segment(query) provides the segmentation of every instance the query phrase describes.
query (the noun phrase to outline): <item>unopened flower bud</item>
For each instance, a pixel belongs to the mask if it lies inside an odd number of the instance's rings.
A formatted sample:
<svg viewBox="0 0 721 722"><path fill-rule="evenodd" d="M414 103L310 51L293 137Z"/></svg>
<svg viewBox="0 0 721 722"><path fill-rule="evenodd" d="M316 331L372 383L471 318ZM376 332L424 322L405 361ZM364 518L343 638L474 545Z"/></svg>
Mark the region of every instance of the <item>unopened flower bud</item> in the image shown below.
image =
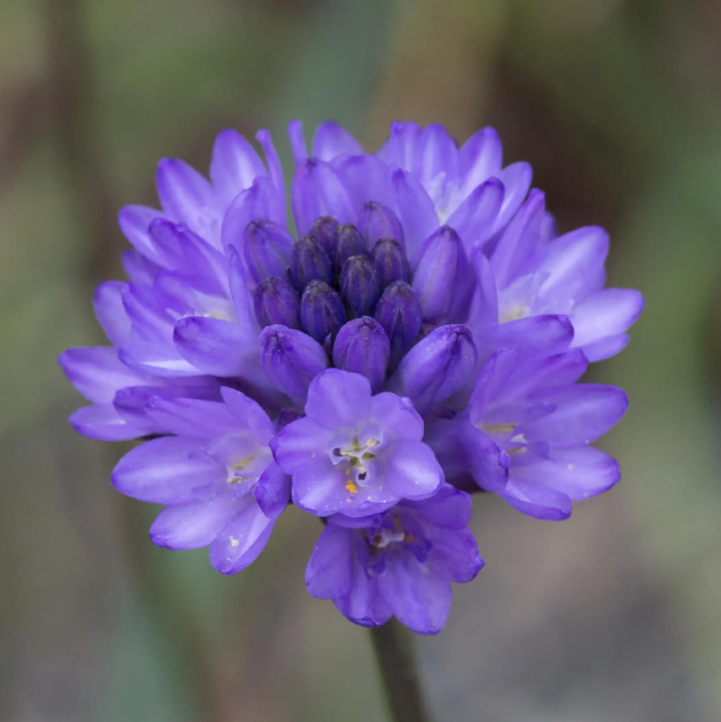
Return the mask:
<svg viewBox="0 0 721 722"><path fill-rule="evenodd" d="M384 288L396 281L410 281L410 267L405 254L399 243L391 238L380 238L373 248L372 257L374 267L380 288Z"/></svg>
<svg viewBox="0 0 721 722"><path fill-rule="evenodd" d="M438 327L412 348L399 365L394 381L402 394L410 397L416 408L422 413L444 402L456 392L471 375L476 365L477 353L470 330L464 325L457 324Z"/></svg>
<svg viewBox="0 0 721 722"><path fill-rule="evenodd" d="M346 261L353 256L367 254L368 248L363 237L355 226L351 224L345 224L339 228L338 239L338 243L335 256L334 264L336 272L340 273Z"/></svg>
<svg viewBox="0 0 721 722"><path fill-rule="evenodd" d="M281 324L290 328L300 329L300 301L296 290L286 281L277 277L269 277L259 284L254 293L254 305L256 317L261 327L277 324Z"/></svg>
<svg viewBox="0 0 721 722"><path fill-rule="evenodd" d="M419 258L414 275L412 285L423 308L423 320L432 323L443 323L453 319L457 310L466 308L470 299L468 294L472 289L472 278L462 241L456 232L451 228L443 226L425 241L418 254Z"/></svg>
<svg viewBox="0 0 721 722"><path fill-rule="evenodd" d="M283 392L296 402L303 402L311 380L328 366L328 357L322 347L305 333L279 325L265 327L260 337L261 349L261 363L267 377Z"/></svg>
<svg viewBox="0 0 721 722"><path fill-rule="evenodd" d="M292 237L285 228L269 220L256 220L249 223L244 233L243 240L243 248L245 261L252 278L257 283L271 276L283 277L290 263L293 244Z"/></svg>
<svg viewBox="0 0 721 722"><path fill-rule="evenodd" d="M335 257L338 242L339 226L338 222L334 219L328 216L321 216L316 219L313 224L310 233L316 240L324 250L331 260Z"/></svg>
<svg viewBox="0 0 721 722"><path fill-rule="evenodd" d="M319 243L310 234L298 239L292 250L291 267L291 276L296 287L301 293L311 280L319 280L330 283L332 275L332 269L330 259Z"/></svg>
<svg viewBox="0 0 721 722"><path fill-rule="evenodd" d="M360 212L357 228L366 240L367 247L372 248L380 238L391 238L397 241L404 248L404 234L402 226L394 212L389 208L376 201L366 202Z"/></svg>
<svg viewBox="0 0 721 722"><path fill-rule="evenodd" d="M366 316L351 321L344 325L339 332L333 347L333 362L336 367L346 371L362 374L369 379L374 393L378 392L384 380L390 356L390 343L387 335L382 326L372 318Z"/></svg>
<svg viewBox="0 0 721 722"><path fill-rule="evenodd" d="M372 315L374 309L380 293L373 264L366 255L357 255L349 258L343 266L340 278L340 289L341 295L349 310L349 315L355 318L366 315Z"/></svg>
<svg viewBox="0 0 721 722"><path fill-rule="evenodd" d="M346 315L340 295L324 282L315 280L310 282L303 293L300 309L300 316L303 329L318 342L323 344L328 335L334 336L340 328L346 321Z"/></svg>
<svg viewBox="0 0 721 722"><path fill-rule="evenodd" d="M405 353L413 346L420 331L422 323L422 312L420 304L412 288L403 281L397 281L386 288L376 307L375 318L383 327L390 341L391 349L390 364L392 368L396 367Z"/></svg>

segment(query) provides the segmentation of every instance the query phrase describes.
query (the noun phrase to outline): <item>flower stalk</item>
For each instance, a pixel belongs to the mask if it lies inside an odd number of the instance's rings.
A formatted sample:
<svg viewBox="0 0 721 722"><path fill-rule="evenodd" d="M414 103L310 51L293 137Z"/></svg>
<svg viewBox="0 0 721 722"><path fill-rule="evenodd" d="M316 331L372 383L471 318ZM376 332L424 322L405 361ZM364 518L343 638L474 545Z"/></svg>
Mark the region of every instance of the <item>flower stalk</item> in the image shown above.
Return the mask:
<svg viewBox="0 0 721 722"><path fill-rule="evenodd" d="M389 722L431 722L424 698L416 662L411 634L408 629L394 619L390 619L386 624L369 629L389 712Z"/></svg>

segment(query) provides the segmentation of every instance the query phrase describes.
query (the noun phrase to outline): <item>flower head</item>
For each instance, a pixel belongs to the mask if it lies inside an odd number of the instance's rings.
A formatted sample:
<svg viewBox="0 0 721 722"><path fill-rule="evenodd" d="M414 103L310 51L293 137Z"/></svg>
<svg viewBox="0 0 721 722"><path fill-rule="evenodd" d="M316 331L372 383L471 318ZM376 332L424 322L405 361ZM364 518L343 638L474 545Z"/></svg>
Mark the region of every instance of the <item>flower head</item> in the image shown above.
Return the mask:
<svg viewBox="0 0 721 722"><path fill-rule="evenodd" d="M435 633L443 626L450 606L450 582L469 582L483 565L470 530L470 492L494 492L525 514L553 520L569 516L572 502L598 494L619 481L618 463L589 445L621 418L628 402L620 389L578 382L589 363L620 352L644 301L635 290L604 288L608 236L594 226L558 235L541 192L530 189L531 167L522 162L503 167L500 141L494 129L482 129L459 147L442 126L393 123L388 140L377 153L367 153L347 131L330 121L317 128L309 152L299 122L288 126L294 161L288 218L283 171L268 132L257 134L264 159L242 135L226 130L215 140L209 180L179 160L162 160L156 177L161 209L131 206L120 211L120 226L133 247L122 258L129 281L103 283L95 294L95 311L111 345L67 350L59 359L67 377L92 404L70 417L78 432L108 441L153 436L126 455L113 472L113 483L123 494L166 505L150 531L155 544L179 549L209 546L212 565L224 574L238 572L258 556L283 508L290 502L327 522L308 566L307 583L312 595L330 599L354 622L377 626L393 615L418 632Z"/></svg>

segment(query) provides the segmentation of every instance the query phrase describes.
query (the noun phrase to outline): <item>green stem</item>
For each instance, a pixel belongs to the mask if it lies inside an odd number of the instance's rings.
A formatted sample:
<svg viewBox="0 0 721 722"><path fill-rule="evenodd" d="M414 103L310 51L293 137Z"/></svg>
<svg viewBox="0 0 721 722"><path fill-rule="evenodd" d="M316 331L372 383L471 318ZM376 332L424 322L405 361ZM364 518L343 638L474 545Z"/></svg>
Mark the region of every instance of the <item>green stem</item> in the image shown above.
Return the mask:
<svg viewBox="0 0 721 722"><path fill-rule="evenodd" d="M424 701L413 648L411 633L401 624L392 618L388 623L379 627L371 628L370 633L389 709L391 722L431 722Z"/></svg>

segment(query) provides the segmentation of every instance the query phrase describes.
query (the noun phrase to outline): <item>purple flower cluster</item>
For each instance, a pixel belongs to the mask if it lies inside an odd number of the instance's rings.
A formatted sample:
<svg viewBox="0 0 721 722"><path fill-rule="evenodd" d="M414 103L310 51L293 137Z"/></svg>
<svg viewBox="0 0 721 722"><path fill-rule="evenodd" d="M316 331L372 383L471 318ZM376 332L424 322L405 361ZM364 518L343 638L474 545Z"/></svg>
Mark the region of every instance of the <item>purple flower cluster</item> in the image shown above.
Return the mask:
<svg viewBox="0 0 721 722"><path fill-rule="evenodd" d="M394 616L418 633L438 633L449 616L452 583L470 582L484 565L469 524L472 492L492 492L523 513L541 519L567 519L574 501L600 494L620 480L618 463L589 445L623 417L628 402L622 389L579 382L589 363L616 355L628 341L626 332L641 312L644 299L634 290L604 288L608 236L594 226L559 235L540 191L531 190L531 168L523 162L503 167L500 139L490 127L478 132L459 147L441 126L394 122L386 144L370 155L341 126L328 122L317 128L309 155L299 122L288 126L294 164L288 219L283 170L268 132L256 136L265 158L240 134L224 130L216 140L208 179L179 160L162 160L156 177L161 210L131 206L120 211L120 225L133 248L122 256L129 282L108 281L96 289L94 308L111 346L69 349L59 360L69 380L92 403L71 415L71 424L82 434L105 441L150 438L130 451L115 468L111 481L121 493L165 506L150 530L153 543L176 550L209 546L211 564L222 573L236 573L256 559L289 502L325 522L306 570L307 588L314 597L329 599L353 622L374 627Z"/></svg>

